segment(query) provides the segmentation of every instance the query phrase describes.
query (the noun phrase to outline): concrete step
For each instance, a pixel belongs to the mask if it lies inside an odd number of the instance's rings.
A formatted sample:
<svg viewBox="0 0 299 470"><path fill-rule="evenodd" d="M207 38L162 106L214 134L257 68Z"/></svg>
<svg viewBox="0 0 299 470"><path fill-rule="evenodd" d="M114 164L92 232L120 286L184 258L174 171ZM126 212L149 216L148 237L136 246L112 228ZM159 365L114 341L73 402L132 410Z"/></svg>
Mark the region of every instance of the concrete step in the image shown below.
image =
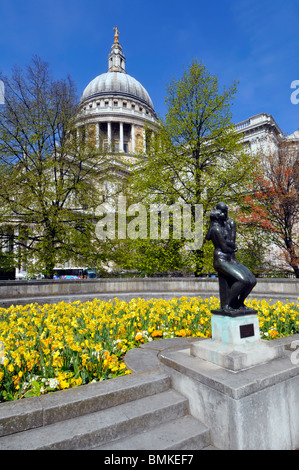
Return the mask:
<svg viewBox="0 0 299 470"><path fill-rule="evenodd" d="M94 450L198 450L206 448L210 445L210 434L208 428L190 415L186 415L173 420L157 425L149 429L127 437L113 441L101 446L96 447Z"/></svg>
<svg viewBox="0 0 299 470"><path fill-rule="evenodd" d="M91 449L117 439L140 433L150 428L154 430L156 426L189 414L189 405L187 399L172 389L166 391L98 411L33 429L5 436L0 438L0 450L42 450L51 449L56 450Z"/></svg>
<svg viewBox="0 0 299 470"><path fill-rule="evenodd" d="M12 434L34 428L40 428L55 423L113 407L125 403L131 402L137 399L156 394L170 389L170 380L169 376L158 368L146 372L142 372L105 381L86 385L71 389L53 393L38 397L34 397L0 404L0 437Z"/></svg>

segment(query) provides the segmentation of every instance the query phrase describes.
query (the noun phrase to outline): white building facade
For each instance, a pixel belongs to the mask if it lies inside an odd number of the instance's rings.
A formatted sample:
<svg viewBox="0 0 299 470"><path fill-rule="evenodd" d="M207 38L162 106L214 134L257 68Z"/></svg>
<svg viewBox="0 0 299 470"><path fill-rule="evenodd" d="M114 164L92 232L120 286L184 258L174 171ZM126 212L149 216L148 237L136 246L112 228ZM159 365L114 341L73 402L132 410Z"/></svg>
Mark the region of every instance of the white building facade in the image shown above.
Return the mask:
<svg viewBox="0 0 299 470"><path fill-rule="evenodd" d="M261 113L235 125L238 133L242 134L241 138L244 144L251 154L256 154L261 156L272 155L272 156L277 155L278 151L284 146L284 149L289 145L296 149L299 149L299 130L290 135L284 135L272 116L265 113ZM284 260L283 251L272 243L265 254L265 264L279 271L290 271L290 265ZM266 169L268 164L267 159L263 163ZM294 229L299 231L299 227ZM290 275L294 275L292 272Z"/></svg>
<svg viewBox="0 0 299 470"><path fill-rule="evenodd" d="M279 147L280 143L283 138L283 133L271 115L265 113L261 113L252 117L251 117L246 120L236 124L236 130L243 135L242 140L245 146L249 149L250 153L257 153L262 151L275 152Z"/></svg>

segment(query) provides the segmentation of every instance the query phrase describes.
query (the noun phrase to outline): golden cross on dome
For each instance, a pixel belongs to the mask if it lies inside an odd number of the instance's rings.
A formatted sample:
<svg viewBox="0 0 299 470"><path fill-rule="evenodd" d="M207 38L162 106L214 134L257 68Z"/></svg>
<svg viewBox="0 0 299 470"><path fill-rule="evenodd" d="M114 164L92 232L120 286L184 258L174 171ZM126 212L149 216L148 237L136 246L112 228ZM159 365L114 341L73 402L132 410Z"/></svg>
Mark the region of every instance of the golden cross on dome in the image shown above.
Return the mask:
<svg viewBox="0 0 299 470"><path fill-rule="evenodd" d="M115 30L114 41L116 43L120 42L118 41L119 31L117 27L113 27L114 32Z"/></svg>

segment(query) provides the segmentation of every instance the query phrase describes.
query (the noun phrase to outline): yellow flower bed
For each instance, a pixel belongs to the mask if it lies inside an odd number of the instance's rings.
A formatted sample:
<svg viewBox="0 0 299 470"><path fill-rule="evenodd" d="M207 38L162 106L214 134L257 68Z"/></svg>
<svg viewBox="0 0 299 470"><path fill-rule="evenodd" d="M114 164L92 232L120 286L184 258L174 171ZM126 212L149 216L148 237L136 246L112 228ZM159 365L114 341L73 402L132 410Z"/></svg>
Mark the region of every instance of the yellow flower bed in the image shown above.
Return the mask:
<svg viewBox="0 0 299 470"><path fill-rule="evenodd" d="M40 306L36 304L21 306L12 306L7 309L0 309L0 341L4 346L4 360L0 367L0 401L10 400L42 394L130 373L122 359L128 350L145 342L164 338L192 336L211 337L211 309L219 308L219 302L214 296L209 299L183 297L180 299L165 300L159 299L146 300L138 298L127 302L115 299L108 302L97 300L83 303L79 302L51 304ZM266 339L289 335L299 331L299 311L297 304L278 302L272 306L264 300L260 301L248 301L248 305L258 310L262 336Z"/></svg>

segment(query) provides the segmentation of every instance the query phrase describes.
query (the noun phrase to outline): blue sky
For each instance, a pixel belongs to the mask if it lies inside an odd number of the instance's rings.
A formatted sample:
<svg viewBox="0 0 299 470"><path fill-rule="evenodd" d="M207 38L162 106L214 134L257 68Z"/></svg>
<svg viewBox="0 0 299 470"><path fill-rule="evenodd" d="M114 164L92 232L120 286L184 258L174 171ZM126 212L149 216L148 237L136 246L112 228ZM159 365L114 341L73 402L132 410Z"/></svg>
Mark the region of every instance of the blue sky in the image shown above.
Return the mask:
<svg viewBox="0 0 299 470"><path fill-rule="evenodd" d="M238 91L232 109L234 122L238 122L263 111L272 115L283 132L289 134L299 128L299 105L291 104L291 82L299 79L299 0L151 0L145 1L133 0L0 0L0 69L7 75L15 63L23 66L29 63L34 53L49 63L55 77L62 78L70 74L77 86L79 95L94 77L107 71L107 59L113 40L113 27L117 26L120 32L119 39L126 57L126 71L141 82L150 94L158 115L165 116L166 87L174 76L177 80L194 59L202 62L212 74L217 75L221 86L231 84L234 79L239 80Z"/></svg>

